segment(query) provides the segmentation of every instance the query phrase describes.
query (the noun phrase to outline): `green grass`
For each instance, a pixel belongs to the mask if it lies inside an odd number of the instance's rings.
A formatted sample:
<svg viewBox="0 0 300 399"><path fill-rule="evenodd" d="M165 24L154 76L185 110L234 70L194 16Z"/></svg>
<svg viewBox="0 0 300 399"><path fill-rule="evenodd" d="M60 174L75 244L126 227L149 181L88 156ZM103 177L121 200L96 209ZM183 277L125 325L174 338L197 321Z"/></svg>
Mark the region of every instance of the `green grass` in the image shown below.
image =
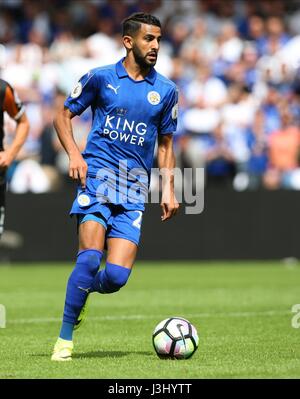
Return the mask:
<svg viewBox="0 0 300 399"><path fill-rule="evenodd" d="M126 287L119 292L111 295L92 294L87 323L74 335L75 352L73 361L69 363L55 363L50 361L51 352L60 328L60 319L62 314L66 283L72 265L64 264L51 265L47 264L28 266L0 266L0 303L5 305L7 314L7 327L0 330L0 378L130 378L300 378L300 330L291 327L292 314L291 309L294 304L300 303L300 265L287 266L278 262L193 263L192 262L137 263ZM156 324L164 318L177 315L187 318L197 327L200 338L199 349L191 359L179 361L158 359L152 348L151 335Z"/></svg>

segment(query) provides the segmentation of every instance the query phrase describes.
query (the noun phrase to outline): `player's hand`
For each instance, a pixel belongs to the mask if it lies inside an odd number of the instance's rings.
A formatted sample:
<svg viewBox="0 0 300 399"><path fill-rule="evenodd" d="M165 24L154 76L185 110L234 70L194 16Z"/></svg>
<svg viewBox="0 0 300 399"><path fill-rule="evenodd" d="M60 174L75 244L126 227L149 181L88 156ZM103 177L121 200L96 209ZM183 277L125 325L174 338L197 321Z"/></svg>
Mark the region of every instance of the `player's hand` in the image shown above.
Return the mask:
<svg viewBox="0 0 300 399"><path fill-rule="evenodd" d="M8 151L0 151L0 168L4 168L2 169L8 168L13 161L14 158L13 157Z"/></svg>
<svg viewBox="0 0 300 399"><path fill-rule="evenodd" d="M165 195L163 193L161 204L162 212L161 221L165 221L175 216L179 208L179 204L175 196L175 194L171 195Z"/></svg>
<svg viewBox="0 0 300 399"><path fill-rule="evenodd" d="M69 168L69 176L74 180L80 180L80 182L82 189L86 189L86 178L88 167L81 154L72 157L70 157Z"/></svg>

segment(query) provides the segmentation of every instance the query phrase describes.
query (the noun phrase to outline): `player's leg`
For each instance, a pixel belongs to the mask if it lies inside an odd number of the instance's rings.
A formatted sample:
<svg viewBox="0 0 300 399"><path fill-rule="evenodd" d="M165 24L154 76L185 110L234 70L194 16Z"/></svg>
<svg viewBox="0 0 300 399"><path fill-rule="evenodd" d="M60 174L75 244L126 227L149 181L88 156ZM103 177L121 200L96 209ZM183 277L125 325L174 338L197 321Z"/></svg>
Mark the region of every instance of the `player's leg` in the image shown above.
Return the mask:
<svg viewBox="0 0 300 399"><path fill-rule="evenodd" d="M126 268L131 269L133 266L136 256L138 247L135 243L127 239L121 238L107 238L107 262L119 264Z"/></svg>
<svg viewBox="0 0 300 399"><path fill-rule="evenodd" d="M79 250L75 267L70 276L68 282L65 308L64 313L64 321L71 323L75 323L90 291L93 280L99 268L103 254L105 235L105 229L103 225L94 220L91 220L91 214L81 220L79 226Z"/></svg>
<svg viewBox="0 0 300 399"><path fill-rule="evenodd" d="M73 332L82 310L85 306L92 283L99 268L103 252L105 236L105 228L103 224L99 223L97 217L92 215L88 215L79 217L79 250L76 264L68 280L62 325L58 340L55 346L52 360L71 360L73 345ZM81 314L81 321L83 316Z"/></svg>
<svg viewBox="0 0 300 399"><path fill-rule="evenodd" d="M104 269L97 273L92 286L92 291L95 291L106 294L119 291L127 282L137 254L137 245L131 241L123 238L107 238L107 256L106 265Z"/></svg>
<svg viewBox="0 0 300 399"><path fill-rule="evenodd" d="M123 208L119 208L110 220L110 225L107 232L107 260L105 268L96 274L92 288L92 291L96 291L100 293L112 293L117 291L126 284L131 272L136 256L140 237L141 223L143 212L141 211L124 210Z"/></svg>
<svg viewBox="0 0 300 399"><path fill-rule="evenodd" d="M76 323L79 315L90 291L93 280L99 268L103 252L105 236L105 229L103 225L92 219L91 215L79 218L79 250L76 264L68 280L64 312L63 321L63 326L60 335L61 338L66 339L72 339L71 334ZM66 323L66 329L64 329L64 323Z"/></svg>
<svg viewBox="0 0 300 399"><path fill-rule="evenodd" d="M5 208L5 200L6 186L5 177L3 173L2 174L0 169L0 238L3 233L4 229Z"/></svg>
<svg viewBox="0 0 300 399"><path fill-rule="evenodd" d="M4 204L3 206L0 202L0 240L1 238L1 237L4 231L4 225L5 213L5 209Z"/></svg>

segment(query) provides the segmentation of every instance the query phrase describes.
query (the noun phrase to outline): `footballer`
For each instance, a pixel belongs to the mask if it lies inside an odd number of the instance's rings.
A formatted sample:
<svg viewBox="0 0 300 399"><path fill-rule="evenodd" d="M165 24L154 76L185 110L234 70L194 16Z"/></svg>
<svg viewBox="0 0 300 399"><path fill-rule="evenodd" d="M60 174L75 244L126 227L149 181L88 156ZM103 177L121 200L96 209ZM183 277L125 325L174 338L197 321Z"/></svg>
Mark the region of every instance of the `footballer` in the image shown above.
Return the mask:
<svg viewBox="0 0 300 399"><path fill-rule="evenodd" d="M155 16L137 12L123 21L123 43L126 50L126 56L115 64L93 69L81 78L65 102L63 109L59 110L54 119L54 125L60 140L69 157L69 174L71 178L78 181L78 190L70 214L76 216L78 225L79 245L76 265L68 280L62 325L51 359L55 361L68 361L72 359L73 343L73 332L82 325L86 315L87 301L91 293L96 292L106 294L117 292L128 280L136 257L141 231L141 226L149 183L155 145L157 139L157 161L163 177L161 206L162 210L162 221L168 220L176 214L179 206L174 193L174 176L175 158L173 150L173 134L176 130L177 122L178 92L174 83L158 73L154 70L160 46L161 34L161 23ZM81 154L73 137L71 120L74 116L79 115L90 106L94 117L85 150ZM105 249L107 251L105 268L99 271L100 264Z"/></svg>
<svg viewBox="0 0 300 399"><path fill-rule="evenodd" d="M0 239L4 229L5 207L6 179L6 173L7 169L15 159L26 139L28 135L29 127L29 123L25 112L25 108L12 86L4 80L0 79ZM4 115L5 111L12 119L16 120L16 130L14 140L8 148L4 149Z"/></svg>

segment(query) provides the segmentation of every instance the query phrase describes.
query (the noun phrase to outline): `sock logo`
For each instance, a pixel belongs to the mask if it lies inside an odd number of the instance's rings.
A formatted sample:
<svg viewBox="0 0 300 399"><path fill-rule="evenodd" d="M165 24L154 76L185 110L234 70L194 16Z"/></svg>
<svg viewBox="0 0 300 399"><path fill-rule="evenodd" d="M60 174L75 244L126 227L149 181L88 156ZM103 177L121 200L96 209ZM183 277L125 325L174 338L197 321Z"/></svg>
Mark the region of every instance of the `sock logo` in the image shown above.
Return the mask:
<svg viewBox="0 0 300 399"><path fill-rule="evenodd" d="M84 291L89 294L90 288L85 288L77 286L79 287L77 288L83 291Z"/></svg>

